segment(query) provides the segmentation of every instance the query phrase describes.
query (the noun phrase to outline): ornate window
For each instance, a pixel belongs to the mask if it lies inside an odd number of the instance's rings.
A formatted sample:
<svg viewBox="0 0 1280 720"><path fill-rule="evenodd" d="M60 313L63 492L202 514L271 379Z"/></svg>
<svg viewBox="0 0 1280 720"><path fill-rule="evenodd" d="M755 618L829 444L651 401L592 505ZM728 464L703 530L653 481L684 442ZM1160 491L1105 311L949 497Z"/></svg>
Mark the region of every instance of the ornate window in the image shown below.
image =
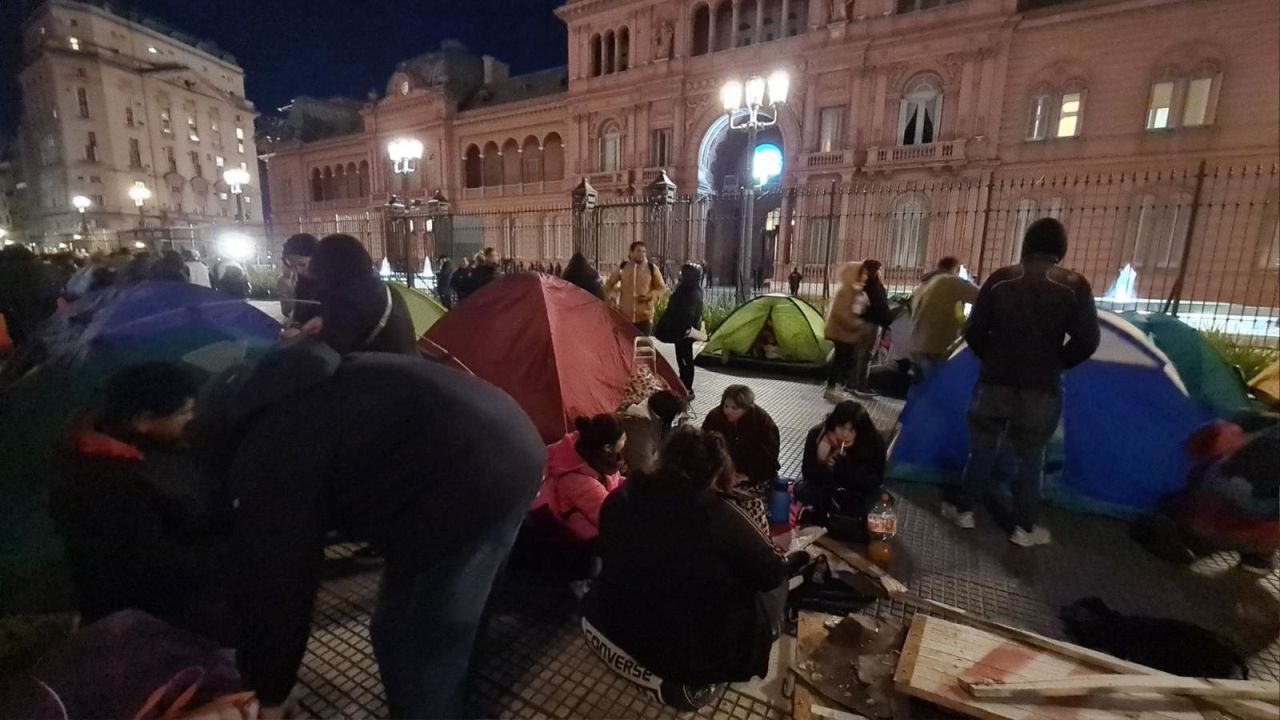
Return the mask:
<svg viewBox="0 0 1280 720"><path fill-rule="evenodd" d="M1032 94L1030 103L1026 141L1039 141L1047 139L1077 137L1081 134L1086 93L1083 81L1073 80L1061 87L1039 86Z"/></svg>
<svg viewBox="0 0 1280 720"><path fill-rule="evenodd" d="M601 172L615 172L621 170L622 161L621 157L622 151L622 131L615 123L609 123L601 128L599 147L599 167Z"/></svg>
<svg viewBox="0 0 1280 720"><path fill-rule="evenodd" d="M1150 132L1158 132L1183 127L1200 127L1213 125L1222 78L1221 73L1213 63L1204 63L1192 70L1167 69L1159 75L1150 88L1145 129Z"/></svg>
<svg viewBox="0 0 1280 720"><path fill-rule="evenodd" d="M932 144L937 138L940 126L940 115L942 107L942 89L935 79L923 77L911 82L901 99L898 137L901 145Z"/></svg>

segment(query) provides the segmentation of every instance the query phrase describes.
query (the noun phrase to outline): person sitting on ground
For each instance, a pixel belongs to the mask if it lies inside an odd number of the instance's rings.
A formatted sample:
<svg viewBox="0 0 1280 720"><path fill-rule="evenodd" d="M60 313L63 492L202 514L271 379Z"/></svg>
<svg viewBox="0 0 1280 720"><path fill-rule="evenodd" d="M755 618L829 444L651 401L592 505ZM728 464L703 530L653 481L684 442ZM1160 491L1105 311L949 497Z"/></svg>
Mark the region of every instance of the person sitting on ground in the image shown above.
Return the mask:
<svg viewBox="0 0 1280 720"><path fill-rule="evenodd" d="M1274 470L1274 462L1280 451L1280 427L1273 416L1250 412L1237 423L1218 420L1195 433L1185 444L1193 464L1187 487L1161 500L1160 513L1139 519L1130 531L1134 539L1157 556L1171 561L1187 564L1202 556L1225 551L1237 551L1240 556L1238 568L1261 577L1275 570L1275 555L1280 546L1280 523L1276 511L1280 488L1280 478Z"/></svg>
<svg viewBox="0 0 1280 720"><path fill-rule="evenodd" d="M598 271L592 267L587 258L581 252L575 252L561 274L562 279L582 289L601 300L605 299L603 287Z"/></svg>
<svg viewBox="0 0 1280 720"><path fill-rule="evenodd" d="M198 466L183 448L185 431L192 418L198 386L194 378L180 367L163 362L127 367L107 381L103 406L74 424L59 458L59 476L51 490L50 512L68 552L75 588L76 606L86 624L125 608L139 609L172 624L226 643L232 642L222 590L221 560L226 544L215 530L209 489L202 485Z"/></svg>
<svg viewBox="0 0 1280 720"><path fill-rule="evenodd" d="M301 334L316 337L343 355L354 352L379 352L418 356L417 341L408 309L400 295L391 291L373 269L372 259L359 240L347 234L333 234L321 240L308 266L317 284L317 297L320 302L320 314L300 329Z"/></svg>
<svg viewBox="0 0 1280 720"><path fill-rule="evenodd" d="M281 303L283 313L287 319L287 326L301 326L320 314L320 309L315 278L311 271L310 262L320 242L314 235L307 233L299 233L288 237L283 246L281 260L287 272L282 278L283 287L281 295L290 299Z"/></svg>
<svg viewBox="0 0 1280 720"><path fill-rule="evenodd" d="M575 422L575 430L548 448L548 462L542 486L531 510L531 520L534 525L545 530L544 534L557 536L567 544L581 544L593 542L599 535L600 510L607 496L622 484L623 453L627 440L622 420L615 414L601 414L590 418L580 417Z"/></svg>
<svg viewBox="0 0 1280 720"><path fill-rule="evenodd" d="M736 472L746 478L739 478L735 484L740 490L763 496L771 489L779 471L780 437L776 423L764 409L756 405L754 393L746 385L730 385L723 391L721 404L707 415L702 427L703 431L716 431L724 437Z"/></svg>
<svg viewBox="0 0 1280 720"><path fill-rule="evenodd" d="M946 353L961 334L964 323L963 305L976 303L979 290L977 286L959 276L961 263L955 257L946 257L939 261L937 270L913 292L910 303L912 326L912 363L915 367L915 382L922 382L945 357Z"/></svg>
<svg viewBox="0 0 1280 720"><path fill-rule="evenodd" d="M624 413L622 417L626 433L625 458L627 473L644 472L652 470L656 461L658 452L674 425L687 410L687 404L671 390L661 390L651 395L646 402L643 415Z"/></svg>
<svg viewBox="0 0 1280 720"><path fill-rule="evenodd" d="M715 493L714 482L732 466L722 436L685 426L674 431L662 449L656 472L638 474L606 501L601 514L600 552L604 568L587 599L583 625L591 644L614 669L639 680L675 708L691 710L713 701L723 689L720 685L766 675L777 623L761 595L776 591L809 557L802 552L784 559L765 535L735 506Z"/></svg>
<svg viewBox="0 0 1280 720"><path fill-rule="evenodd" d="M795 497L805 508L801 522L825 525L832 513L857 519L863 518L879 498L887 464L887 450L885 442L865 408L855 401L847 400L839 403L822 423L811 429L806 437L803 454L802 477L795 485ZM865 528L865 523L853 522L854 527Z"/></svg>

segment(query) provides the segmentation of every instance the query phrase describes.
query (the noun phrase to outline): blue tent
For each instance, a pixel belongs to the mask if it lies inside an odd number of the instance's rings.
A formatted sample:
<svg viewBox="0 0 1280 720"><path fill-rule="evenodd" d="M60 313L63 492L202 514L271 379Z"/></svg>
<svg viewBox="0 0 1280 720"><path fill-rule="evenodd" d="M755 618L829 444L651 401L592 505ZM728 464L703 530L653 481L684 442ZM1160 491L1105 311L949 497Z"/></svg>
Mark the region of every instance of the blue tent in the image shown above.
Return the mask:
<svg viewBox="0 0 1280 720"><path fill-rule="evenodd" d="M1049 454L1048 473L1046 495L1063 504L1111 514L1128 514L1153 507L1159 498L1184 486L1188 465L1182 443L1211 416L1191 399L1173 364L1141 331L1116 314L1100 311L1101 345L1093 358L1065 374L1063 382L1063 422ZM890 478L926 482L958 482L968 453L967 415L979 371L978 360L962 343L936 373L913 393L901 418L902 427L891 454Z"/></svg>

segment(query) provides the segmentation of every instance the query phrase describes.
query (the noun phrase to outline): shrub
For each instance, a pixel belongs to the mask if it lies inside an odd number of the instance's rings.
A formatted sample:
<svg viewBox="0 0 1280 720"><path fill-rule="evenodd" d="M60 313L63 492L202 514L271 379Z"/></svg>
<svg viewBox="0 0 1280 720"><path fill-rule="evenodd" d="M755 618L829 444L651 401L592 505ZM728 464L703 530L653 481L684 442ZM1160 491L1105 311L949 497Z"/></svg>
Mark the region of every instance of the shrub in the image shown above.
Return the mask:
<svg viewBox="0 0 1280 720"><path fill-rule="evenodd" d="M1273 345L1242 345L1230 335L1219 331L1203 331L1203 335L1207 343L1231 365L1237 368L1246 380L1251 380L1280 356L1280 349Z"/></svg>

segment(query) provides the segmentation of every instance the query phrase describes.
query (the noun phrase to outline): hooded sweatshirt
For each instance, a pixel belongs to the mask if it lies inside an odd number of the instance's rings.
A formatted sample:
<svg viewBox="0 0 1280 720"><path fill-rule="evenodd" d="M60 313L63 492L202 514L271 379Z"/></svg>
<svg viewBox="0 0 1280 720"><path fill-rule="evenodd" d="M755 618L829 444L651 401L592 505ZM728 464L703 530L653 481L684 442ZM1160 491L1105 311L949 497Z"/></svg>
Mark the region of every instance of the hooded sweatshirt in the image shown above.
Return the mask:
<svg viewBox="0 0 1280 720"><path fill-rule="evenodd" d="M573 432L549 446L547 467L542 486L533 506L533 511L545 507L565 531L576 540L584 542L593 540L599 535L600 510L607 496L622 484L622 476L616 472L602 478L577 451L575 445L580 434Z"/></svg>
<svg viewBox="0 0 1280 720"><path fill-rule="evenodd" d="M861 279L863 263L859 262L849 262L841 266L838 274L841 284L830 304L824 334L827 339L837 342L855 344L863 340L867 333L868 327L860 316L868 305Z"/></svg>

